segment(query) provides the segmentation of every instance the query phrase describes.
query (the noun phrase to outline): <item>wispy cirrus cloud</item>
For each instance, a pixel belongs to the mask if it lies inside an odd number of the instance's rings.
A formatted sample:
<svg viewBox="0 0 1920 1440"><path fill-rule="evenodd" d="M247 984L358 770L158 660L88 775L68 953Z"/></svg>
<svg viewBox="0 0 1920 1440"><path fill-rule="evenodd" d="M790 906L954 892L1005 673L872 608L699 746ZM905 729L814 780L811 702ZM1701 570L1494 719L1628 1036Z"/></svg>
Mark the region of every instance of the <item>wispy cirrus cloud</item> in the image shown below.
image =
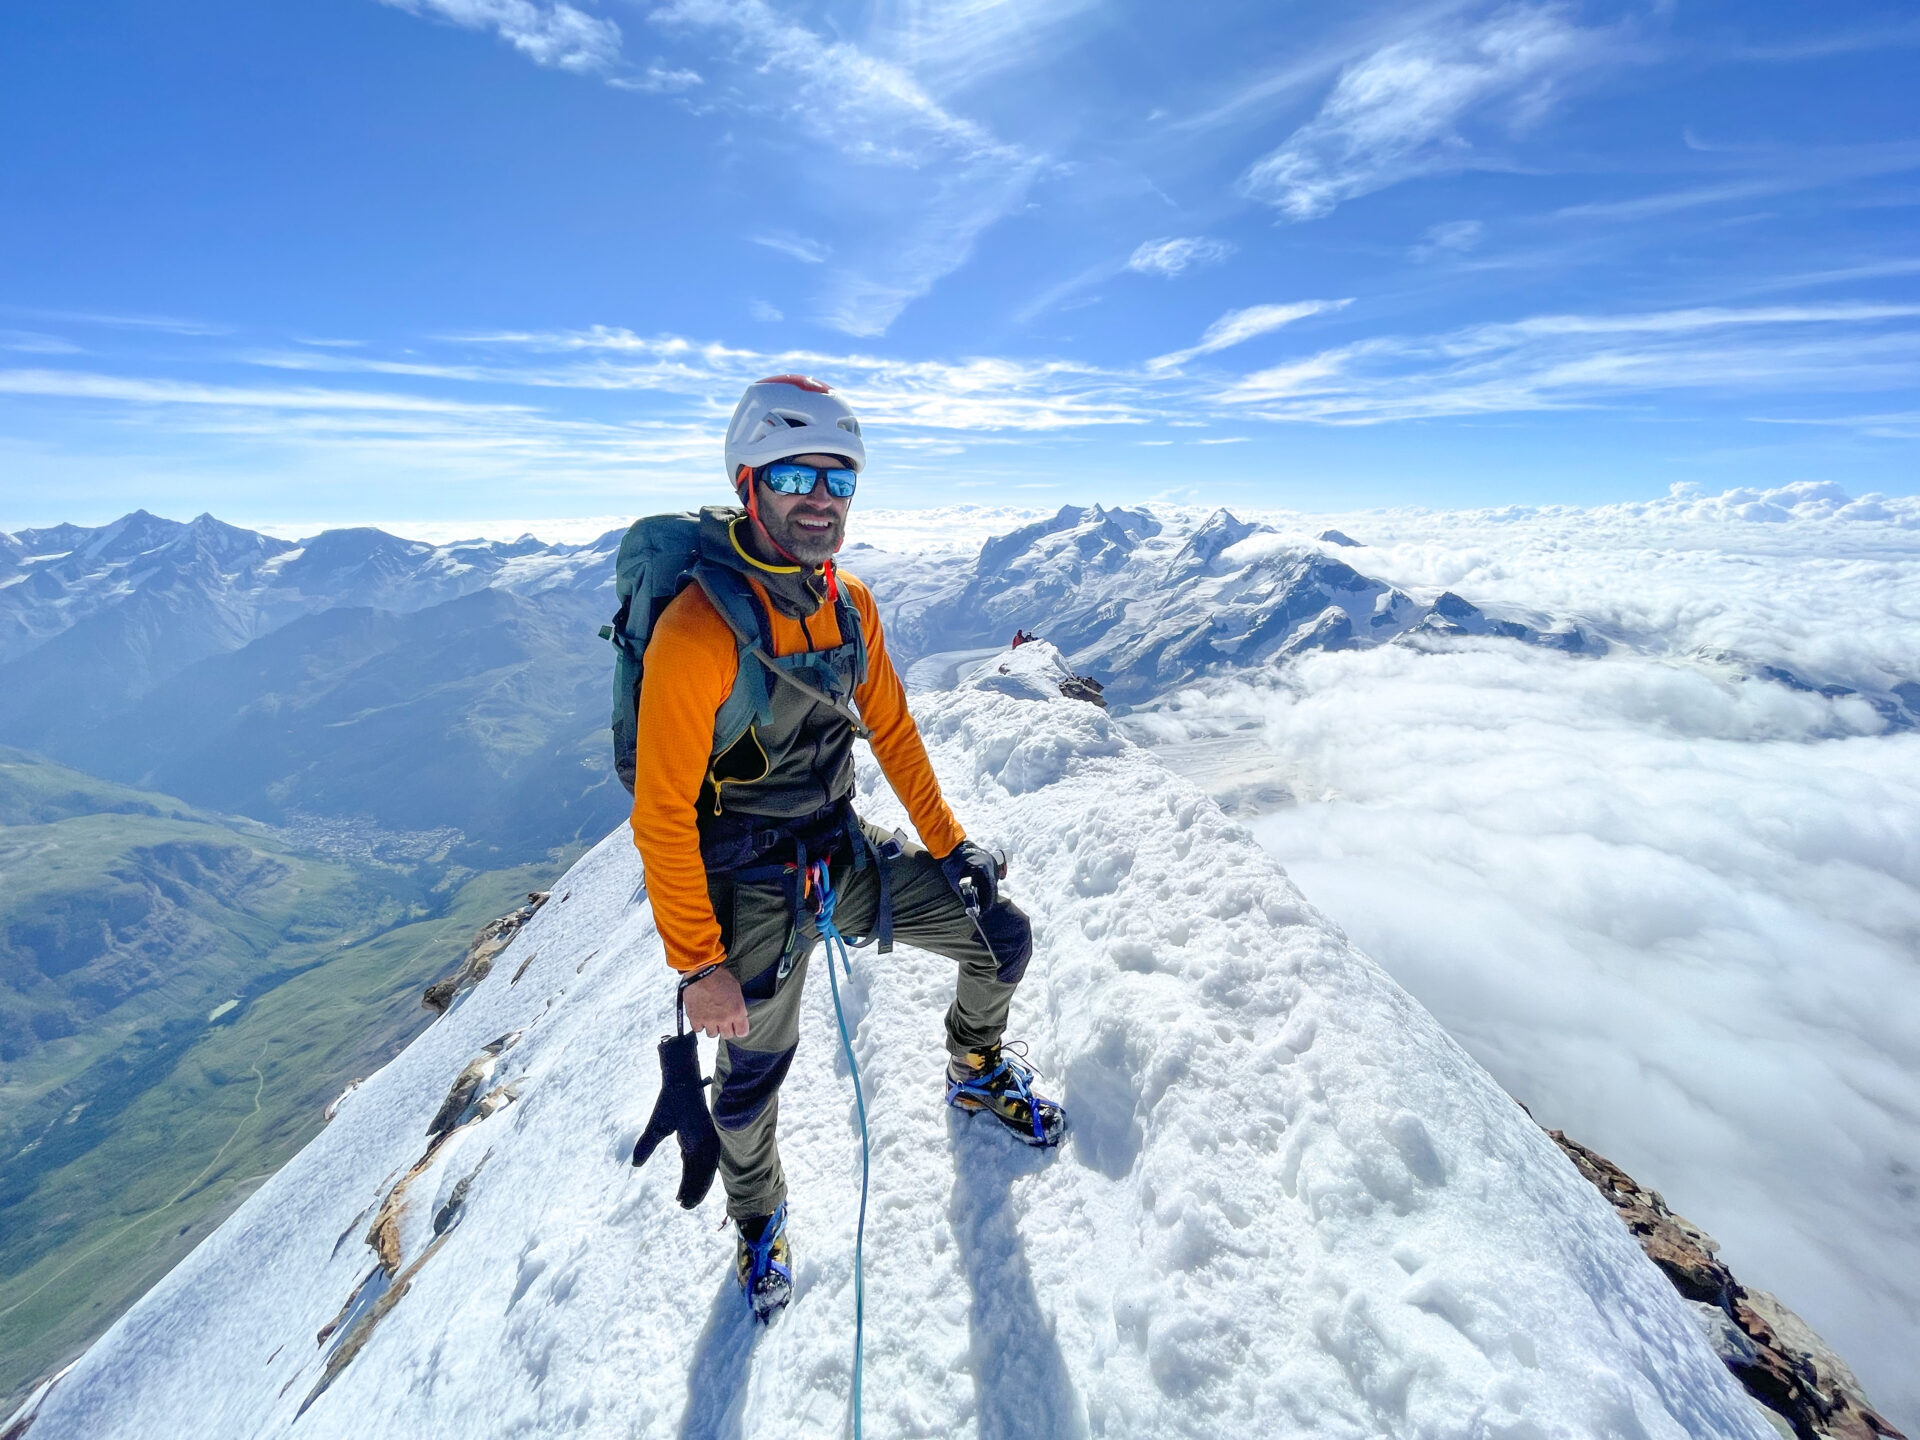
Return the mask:
<svg viewBox="0 0 1920 1440"><path fill-rule="evenodd" d="M539 65L598 76L616 88L675 96L704 86L698 108L707 113L778 118L788 133L825 144L831 156L802 152L782 160L785 171L815 171L824 214L870 238L867 244L842 246L838 264L815 283L817 318L851 335L884 334L903 309L968 260L980 235L1021 203L1047 162L1037 151L999 140L985 125L947 106L922 84L913 65L885 54L888 43L923 64L937 51L946 80L959 84L1009 62L1000 47L974 45L961 60L948 48L916 43L957 28L975 36L1056 33L1088 0L1050 0L1040 5L988 0L947 10L923 5L905 25L874 25L875 42L866 44L803 23L763 0L666 0L645 16L660 32L706 47L717 84L697 70L656 61L638 72L624 59L620 27L561 0L382 0L390 6L473 30L494 33ZM821 242L778 234L755 237L759 242L810 264L833 252ZM849 179L848 162L892 172L879 184Z"/></svg>
<svg viewBox="0 0 1920 1440"><path fill-rule="evenodd" d="M1908 140L1878 141L1843 146L1793 147L1728 145L1706 142L1689 132L1686 138L1688 150L1707 156L1714 165L1748 172L1735 178L1722 178L1641 195L1572 205L1553 212L1554 219L1638 222L1684 211L1842 185L1920 169L1920 146Z"/></svg>
<svg viewBox="0 0 1920 1440"><path fill-rule="evenodd" d="M808 264L823 264L832 254L832 246L821 240L784 231L775 231L753 236L754 243Z"/></svg>
<svg viewBox="0 0 1920 1440"><path fill-rule="evenodd" d="M1115 18L1112 6L1100 0L915 0L911 3L879 7L871 43L940 94L957 94L1009 69L1041 66L1063 52L1086 45L1090 32Z"/></svg>
<svg viewBox="0 0 1920 1440"><path fill-rule="evenodd" d="M1484 234L1484 224L1477 219L1438 223L1428 228L1421 244L1413 247L1410 253L1415 260L1426 260L1438 255L1450 253L1457 255L1473 250L1480 244Z"/></svg>
<svg viewBox="0 0 1920 1440"><path fill-rule="evenodd" d="M621 64L622 33L615 22L589 14L561 0L540 3L536 0L381 0L386 4L415 15L436 17L465 29L494 33L537 65L578 73L609 73Z"/></svg>
<svg viewBox="0 0 1920 1440"><path fill-rule="evenodd" d="M269 388L187 382L69 370L19 369L0 371L0 393L72 399L120 401L138 404L215 406L254 409L419 412L458 414L503 413L524 410L524 406L459 402L412 395L337 389Z"/></svg>
<svg viewBox="0 0 1920 1440"><path fill-rule="evenodd" d="M82 348L61 337L27 331L0 329L0 349L26 354L67 355L80 353Z"/></svg>
<svg viewBox="0 0 1920 1440"><path fill-rule="evenodd" d="M1159 356L1147 362L1147 370L1157 372L1171 371L1195 358L1221 351L1315 314L1342 309L1351 303L1350 298L1258 305L1230 311L1211 324L1194 346Z"/></svg>
<svg viewBox="0 0 1920 1440"><path fill-rule="evenodd" d="M1739 404L1738 418L1837 426L1867 437L1912 438L1911 377L1920 367L1920 303L1705 305L1631 313L1546 313L1422 334L1375 335L1236 374L1181 368L1349 302L1316 300L1239 308L1220 316L1191 347L1130 366L993 355L908 359L864 348L782 349L604 327L441 336L386 355L369 346L237 351L223 344L209 359L219 380L182 375L171 352L162 373L109 373L106 361L0 370L0 401L16 396L40 420L67 406L90 430L154 430L222 437L286 456L332 457L406 472L524 474L530 483L616 484L625 467L700 476L718 462L718 436L733 399L748 381L783 370L817 374L847 394L876 438L900 456L951 457L965 450L1176 427L1220 426L1214 444L1244 443L1250 421L1343 426L1628 405L1655 414L1654 399L1690 395ZM236 364L288 377L254 384L227 378Z"/></svg>
<svg viewBox="0 0 1920 1440"><path fill-rule="evenodd" d="M909 69L844 39L824 34L782 14L764 0L673 0L650 11L649 21L666 31L706 35L732 47L732 59L758 82L734 95L733 105L781 114L801 130L850 157L913 166L934 162L1004 156L1008 150L984 126L943 106L921 85ZM777 87L764 83L769 73L782 77Z"/></svg>
<svg viewBox="0 0 1920 1440"><path fill-rule="evenodd" d="M1605 46L1601 34L1575 25L1564 7L1522 5L1508 8L1475 25L1448 24L1391 42L1346 68L1317 114L1277 148L1250 167L1241 180L1242 194L1271 205L1289 220L1302 221L1326 215L1343 202L1419 175L1455 171L1480 162L1460 129L1464 121L1482 111L1501 111L1510 124L1524 123L1550 106L1560 80L1576 68L1593 63Z"/></svg>
<svg viewBox="0 0 1920 1440"><path fill-rule="evenodd" d="M614 87L643 93L675 95L681 94L705 83L701 73L686 67L670 67L656 60L638 75L622 75L610 77L607 82Z"/></svg>
<svg viewBox="0 0 1920 1440"><path fill-rule="evenodd" d="M1021 204L1047 161L1033 150L999 139L988 127L938 101L907 66L858 43L812 29L759 0L670 0L648 16L663 31L717 41L734 76L723 103L745 113L777 116L795 132L828 147L830 156L799 155L795 164L818 173L818 193L831 197L836 220L857 222L871 240L857 249L845 247L823 283L818 317L855 336L883 335L904 308L968 260L981 233ZM851 180L846 162L884 173ZM769 73L782 77L778 87L764 83Z"/></svg>
<svg viewBox="0 0 1920 1440"><path fill-rule="evenodd" d="M110 329L167 334L187 338L224 336L232 333L232 327L182 317L85 311L70 311L11 305L0 305L0 314L12 314L43 321Z"/></svg>
<svg viewBox="0 0 1920 1440"><path fill-rule="evenodd" d="M1307 45L1289 33L1277 62L1222 88L1205 107L1175 122L1175 128L1189 133L1249 124L1268 111L1314 89L1345 68L1410 34L1451 22L1463 12L1484 7L1484 0L1429 0L1371 11L1354 6L1334 33Z"/></svg>
<svg viewBox="0 0 1920 1440"><path fill-rule="evenodd" d="M236 385L87 371L0 369L0 397L25 396L40 404L65 402L86 406L89 415L111 415L119 426L225 444L242 444L290 463L352 464L419 476L441 471L466 478L517 474L545 489L595 481L611 473L625 478L639 471L689 471L713 449L713 424L688 415L605 420L535 405L329 386Z"/></svg>
<svg viewBox="0 0 1920 1440"><path fill-rule="evenodd" d="M1221 262L1233 253L1234 248L1230 243L1206 237L1172 237L1143 242L1134 250L1126 263L1126 268L1135 272L1173 277L1182 274L1190 268L1197 268Z"/></svg>
<svg viewBox="0 0 1920 1440"><path fill-rule="evenodd" d="M1165 413L1165 401L1140 374L1072 362L987 356L950 360L906 360L869 353L746 349L670 336L645 336L622 328L596 327L582 331L505 333L468 337L470 344L492 346L502 357L489 378L517 372L529 383L663 392L683 396L692 413L723 418L740 387L763 374L792 370L826 377L859 408L864 426L962 433L969 441L990 441L997 432L1035 433L1089 426L1135 425ZM548 357L522 369L514 356Z"/></svg>
<svg viewBox="0 0 1920 1440"><path fill-rule="evenodd" d="M1436 335L1376 337L1311 354L1245 375L1213 392L1216 402L1270 419L1342 424L1370 424L1411 419L1580 408L1687 391L1749 396L1888 391L1907 385L1920 356L1920 330L1907 323L1920 318L1920 305L1853 304L1707 308L1610 315L1557 314L1471 326Z"/></svg>

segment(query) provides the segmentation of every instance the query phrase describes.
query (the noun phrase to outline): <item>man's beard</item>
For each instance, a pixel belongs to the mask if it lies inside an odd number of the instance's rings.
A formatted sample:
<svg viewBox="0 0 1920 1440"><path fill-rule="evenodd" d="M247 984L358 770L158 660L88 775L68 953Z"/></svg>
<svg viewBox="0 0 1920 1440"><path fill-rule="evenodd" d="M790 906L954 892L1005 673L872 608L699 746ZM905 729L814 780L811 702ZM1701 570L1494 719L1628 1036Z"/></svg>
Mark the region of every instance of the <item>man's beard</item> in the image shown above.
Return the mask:
<svg viewBox="0 0 1920 1440"><path fill-rule="evenodd" d="M783 521L769 508L763 508L760 517L762 524L775 543L800 563L811 566L821 566L836 553L844 536L845 518L828 512L808 513L803 506ZM829 523L825 529L807 529L793 522L803 517L809 520L826 519Z"/></svg>

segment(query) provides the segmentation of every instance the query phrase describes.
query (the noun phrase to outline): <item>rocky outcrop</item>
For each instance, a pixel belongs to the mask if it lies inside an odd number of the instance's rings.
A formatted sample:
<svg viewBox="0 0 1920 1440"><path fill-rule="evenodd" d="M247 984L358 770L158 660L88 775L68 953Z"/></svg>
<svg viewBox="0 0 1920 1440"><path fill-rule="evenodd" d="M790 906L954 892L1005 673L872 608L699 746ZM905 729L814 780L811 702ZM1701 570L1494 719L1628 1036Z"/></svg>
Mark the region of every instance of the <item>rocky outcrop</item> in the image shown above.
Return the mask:
<svg viewBox="0 0 1920 1440"><path fill-rule="evenodd" d="M490 922L475 935L461 963L456 969L427 987L422 996L422 1006L439 1014L445 1014L458 994L475 986L490 973L494 959L549 898L549 892L529 892L525 904Z"/></svg>
<svg viewBox="0 0 1920 1440"><path fill-rule="evenodd" d="M1103 709L1107 708L1101 683L1090 675L1074 675L1060 683L1060 693L1064 698L1081 700Z"/></svg>
<svg viewBox="0 0 1920 1440"><path fill-rule="evenodd" d="M300 1406L301 1414L328 1389L365 1346L382 1320L405 1298L415 1277L439 1250L460 1219L473 1181L488 1161L490 1150L453 1182L443 1203L433 1206L434 1190L447 1188L444 1161L451 1140L513 1103L520 1093L517 1083L492 1084L501 1055L518 1043L524 1032L515 1029L486 1044L457 1074L442 1105L427 1126L427 1150L379 1200L364 1240L377 1262L348 1297L336 1316L317 1333L316 1345L330 1348L320 1377ZM430 1230L423 1229L417 1217L430 1213ZM425 1204L415 1204L417 1192L425 1191Z"/></svg>
<svg viewBox="0 0 1920 1440"><path fill-rule="evenodd" d="M1851 1371L1806 1323L1770 1294L1742 1287L1719 1257L1717 1241L1668 1207L1659 1192L1646 1190L1612 1162L1554 1130L1547 1131L1582 1174L1608 1199L1648 1256L1691 1304L1715 1351L1782 1432L1802 1440L1904 1440L1900 1432L1874 1410Z"/></svg>

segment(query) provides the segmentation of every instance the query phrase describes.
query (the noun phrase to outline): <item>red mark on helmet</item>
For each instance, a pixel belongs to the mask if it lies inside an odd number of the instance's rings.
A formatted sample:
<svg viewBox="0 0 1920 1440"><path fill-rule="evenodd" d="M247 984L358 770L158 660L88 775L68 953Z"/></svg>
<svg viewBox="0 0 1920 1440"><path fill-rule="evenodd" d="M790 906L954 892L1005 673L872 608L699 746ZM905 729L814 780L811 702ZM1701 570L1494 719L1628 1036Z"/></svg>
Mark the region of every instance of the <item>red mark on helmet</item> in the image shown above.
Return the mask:
<svg viewBox="0 0 1920 1440"><path fill-rule="evenodd" d="M810 377L797 374L783 374L763 378L758 384L787 384L813 393L832 394L829 386Z"/></svg>

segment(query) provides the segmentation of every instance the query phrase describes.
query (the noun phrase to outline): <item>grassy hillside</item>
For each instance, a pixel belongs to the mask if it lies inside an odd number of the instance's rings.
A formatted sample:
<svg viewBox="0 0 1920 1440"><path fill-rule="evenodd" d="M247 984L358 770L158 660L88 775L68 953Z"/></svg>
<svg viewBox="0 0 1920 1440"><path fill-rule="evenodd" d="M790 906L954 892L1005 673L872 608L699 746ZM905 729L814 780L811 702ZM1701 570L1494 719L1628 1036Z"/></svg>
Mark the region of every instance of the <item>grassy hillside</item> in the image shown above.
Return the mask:
<svg viewBox="0 0 1920 1440"><path fill-rule="evenodd" d="M210 815L170 798L107 784L15 751L0 755L0 929L0 1396L9 1396L89 1342L320 1127L323 1107L350 1079L378 1067L432 1018L417 1005L420 988L456 962L474 930L547 882L567 859L480 874L346 863L296 854L254 823Z"/></svg>

